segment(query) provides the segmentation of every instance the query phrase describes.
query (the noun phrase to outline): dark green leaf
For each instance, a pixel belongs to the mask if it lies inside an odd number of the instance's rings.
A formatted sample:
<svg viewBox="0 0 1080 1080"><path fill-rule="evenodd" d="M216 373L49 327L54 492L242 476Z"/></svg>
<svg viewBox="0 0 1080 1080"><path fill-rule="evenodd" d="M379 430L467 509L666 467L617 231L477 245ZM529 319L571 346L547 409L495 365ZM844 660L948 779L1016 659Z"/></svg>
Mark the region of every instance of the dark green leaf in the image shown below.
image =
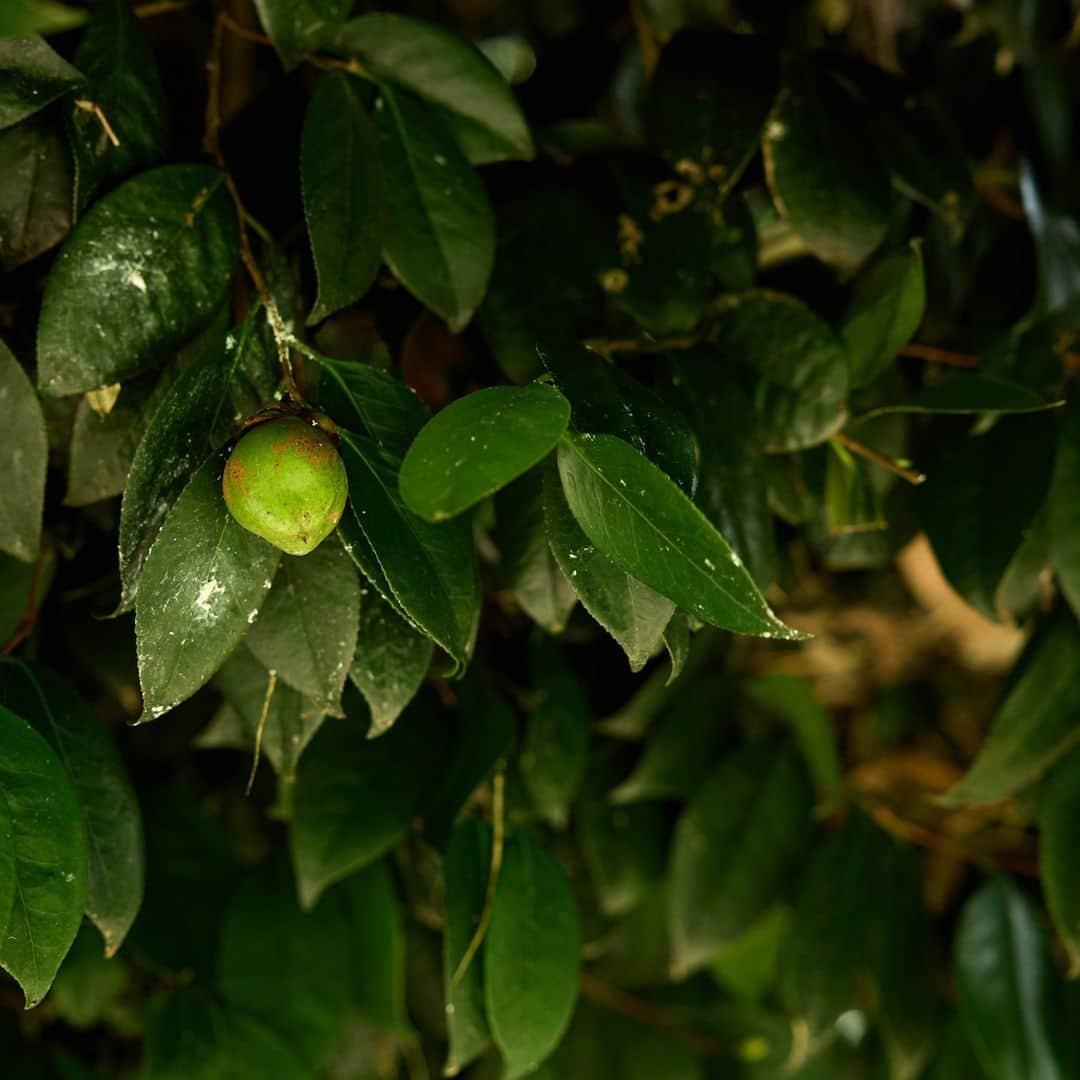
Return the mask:
<svg viewBox="0 0 1080 1080"><path fill-rule="evenodd" d="M784 68L783 85L765 131L763 146L769 187L779 212L816 255L843 270L854 270L885 238L890 205L890 178L874 152L867 152L872 139L866 123L854 102L831 76L804 58L791 59Z"/></svg>
<svg viewBox="0 0 1080 1080"><path fill-rule="evenodd" d="M688 660L692 643L691 637L693 630L689 616L685 612L676 611L664 631L663 639L671 665L669 681L673 682L679 678Z"/></svg>
<svg viewBox="0 0 1080 1080"><path fill-rule="evenodd" d="M540 817L555 828L566 828L571 807L584 777L588 756L592 718L588 703L581 686L556 644L545 638L534 638L532 649L532 686L531 707L518 760L525 786Z"/></svg>
<svg viewBox="0 0 1080 1080"><path fill-rule="evenodd" d="M33 34L50 34L73 29L86 22L87 14L82 8L74 8L57 0L9 0L0 16L0 37Z"/></svg>
<svg viewBox="0 0 1080 1080"><path fill-rule="evenodd" d="M38 382L43 391L54 396L89 390L124 380L159 362L163 354L187 340L208 320L227 295L238 254L238 231L234 208L218 171L205 166L175 165L148 171L126 182L95 204L69 239L47 280L38 331Z"/></svg>
<svg viewBox="0 0 1080 1080"><path fill-rule="evenodd" d="M205 684L243 638L271 587L281 552L237 524L226 508L221 487L223 460L216 454L206 460L182 492L149 550L142 572L136 614L140 680L143 693L143 721L161 716Z"/></svg>
<svg viewBox="0 0 1080 1080"><path fill-rule="evenodd" d="M778 903L743 934L724 945L710 962L710 971L720 984L734 995L745 1000L758 1001L768 993L777 977L781 952L789 932L791 919L790 909Z"/></svg>
<svg viewBox="0 0 1080 1080"><path fill-rule="evenodd" d="M790 881L810 836L812 797L803 768L794 752L772 741L748 745L727 758L707 780L684 811L676 827L671 856L669 915L673 949L673 970L679 978L710 960L725 943L741 935L765 913Z"/></svg>
<svg viewBox="0 0 1080 1080"><path fill-rule="evenodd" d="M40 37L10 37L0 28L0 128L10 127L41 109L83 82L83 75L80 70L67 62Z"/></svg>
<svg viewBox="0 0 1080 1080"><path fill-rule="evenodd" d="M379 564L380 571L393 599L410 620L448 651L459 667L465 664L472 651L479 614L478 582L471 530L465 519L433 525L414 515L402 502L398 494L397 468L368 440L346 433L341 447L349 475L352 511Z"/></svg>
<svg viewBox="0 0 1080 1080"><path fill-rule="evenodd" d="M948 376L930 385L914 397L897 400L871 408L860 419L895 413L919 413L962 414L992 412L1001 414L1038 412L1061 406L1063 401L1049 401L1029 387L990 375L974 373Z"/></svg>
<svg viewBox="0 0 1080 1080"><path fill-rule="evenodd" d="M840 328L840 334L848 348L852 371L852 381L856 386L870 383L887 369L903 346L913 337L922 320L926 301L925 286L920 244L913 240L909 245L876 263L856 279L853 296Z"/></svg>
<svg viewBox="0 0 1080 1080"><path fill-rule="evenodd" d="M4 343L0 340L0 405L6 418L0 449L0 462L5 478L0 499L0 549L24 561L36 559L40 544L48 451L45 423L37 396L27 375Z"/></svg>
<svg viewBox="0 0 1080 1080"><path fill-rule="evenodd" d="M420 431L402 462L399 484L402 497L411 510L431 522L452 518L501 488L547 456L567 427L571 406L558 390L539 382L523 387L493 387L467 395L445 408Z"/></svg>
<svg viewBox="0 0 1080 1080"><path fill-rule="evenodd" d="M348 22L336 39L337 50L358 60L364 72L371 77L400 85L439 108L455 138L469 160L477 164L509 158L531 158L533 153L532 141L522 115L504 79L486 57L472 45L434 24L387 13L368 13Z"/></svg>
<svg viewBox="0 0 1080 1080"><path fill-rule="evenodd" d="M4 801L11 826L8 866L14 875L14 899L0 942L0 964L23 988L27 1009L38 1004L46 993L78 931L87 897L87 866L86 829L77 798L60 761L46 741L20 717L0 707L0 800Z"/></svg>
<svg viewBox="0 0 1080 1080"><path fill-rule="evenodd" d="M1074 613L1080 614L1080 500L1075 496L1080 487L1080 396L1068 404L1062 416L1059 432L1053 478L1049 499L1049 519L1048 523L1050 559L1059 584Z"/></svg>
<svg viewBox="0 0 1080 1080"><path fill-rule="evenodd" d="M543 484L543 505L548 542L558 566L587 611L607 630L625 652L632 670L639 671L661 646L664 632L675 610L675 604L618 567L589 540L571 512L554 468L545 469Z"/></svg>
<svg viewBox="0 0 1080 1080"><path fill-rule="evenodd" d="M143 899L145 864L142 818L129 775L106 726L69 683L40 665L19 663L4 687L4 705L28 721L50 742L65 769L85 821L88 875L85 911L104 937L107 955L115 955L136 917Z"/></svg>
<svg viewBox="0 0 1080 1080"><path fill-rule="evenodd" d="M757 148L758 140L777 92L778 68L775 50L768 39L721 29L697 29L680 34L664 47L650 86L645 116L650 141L671 163L683 178L698 186L708 180L723 194L731 190Z"/></svg>
<svg viewBox="0 0 1080 1080"><path fill-rule="evenodd" d="M692 614L729 630L793 640L803 637L775 617L736 554L702 514L669 478L627 443L610 436L565 436L559 447L559 471L568 504L588 538L617 565Z"/></svg>
<svg viewBox="0 0 1080 1080"><path fill-rule="evenodd" d="M1070 958L1070 973L1073 977L1080 968L1080 856L1075 843L1075 825L1080 813L1080 751L1074 750L1055 767L1039 797L1038 820L1040 835L1040 874L1049 909Z"/></svg>
<svg viewBox="0 0 1080 1080"><path fill-rule="evenodd" d="M960 1015L981 1065L994 1080L1029 1080L1032 1076L1053 1080L1067 1076L1057 1000L1056 972L1034 907L1013 883L997 877L985 883L969 900L962 911L953 947Z"/></svg>
<svg viewBox="0 0 1080 1080"><path fill-rule="evenodd" d="M88 923L84 923L66 956L49 994L49 1003L66 1025L79 1030L86 1030L107 1022L121 1011L120 1001L129 981L130 971L122 959L103 957L100 934Z"/></svg>
<svg viewBox="0 0 1080 1080"><path fill-rule="evenodd" d="M308 321L312 324L359 299L373 283L380 263L382 238L383 180L374 128L351 81L344 73L334 72L321 79L310 101L304 123L301 162L305 214L319 285L319 294Z"/></svg>
<svg viewBox="0 0 1080 1080"><path fill-rule="evenodd" d="M488 885L492 840L490 827L475 818L461 822L451 833L445 864L445 899L446 925L443 940L443 978L449 1046L444 1075L452 1076L484 1052L492 1043L485 1011L482 951L475 954L466 968L458 975L459 967L478 926Z"/></svg>
<svg viewBox="0 0 1080 1080"><path fill-rule="evenodd" d="M779 293L760 290L724 298L704 337L714 346L713 360L721 366L720 377L733 362L745 365L755 376L754 400L765 448L772 452L802 449L824 441L842 426L847 416L846 398L849 387L849 363L845 348L827 323L796 299ZM704 383L703 359L696 363L697 380Z"/></svg>
<svg viewBox="0 0 1080 1080"><path fill-rule="evenodd" d="M366 740L360 721L364 711L345 694L346 719L327 719L298 766L290 844L301 904L308 911L328 887L379 858L399 841L431 795L431 788L444 763L447 740L445 720L425 705L414 708L381 739Z"/></svg>
<svg viewBox="0 0 1080 1080"><path fill-rule="evenodd" d="M360 590L355 567L335 537L330 537L307 556L283 556L271 590L261 605L257 619L246 635L246 644L263 665L313 701L318 709L340 715L341 694L353 659L359 625Z"/></svg>
<svg viewBox="0 0 1080 1080"><path fill-rule="evenodd" d="M445 128L441 117L431 107L407 93L383 87L375 106L374 120L385 176L387 230L383 242L383 254L392 273L426 306L446 320L453 333L464 328L482 299L494 260L494 218L485 190Z"/></svg>
<svg viewBox="0 0 1080 1080"><path fill-rule="evenodd" d="M371 715L371 724L367 737L379 736L390 728L418 691L430 667L434 648L432 641L409 625L374 589L361 588L358 637L349 677L366 699Z"/></svg>
<svg viewBox="0 0 1080 1080"><path fill-rule="evenodd" d="M505 1059L507 1080L530 1073L557 1045L571 1019L580 977L582 934L575 899L561 867L534 834L523 832L512 837L506 847L484 949L484 990L488 1018L495 1041Z"/></svg>
<svg viewBox="0 0 1080 1080"><path fill-rule="evenodd" d="M166 156L169 143L167 103L154 57L139 20L125 0L108 0L92 17L75 56L75 63L88 80L68 112L68 127L75 164L75 209L83 209L95 191L117 179L156 163ZM103 113L110 128L107 131L94 107Z"/></svg>
<svg viewBox="0 0 1080 1080"><path fill-rule="evenodd" d="M350 0L254 0L260 20L287 65L295 64L304 54L313 52L328 44L342 28L351 6Z"/></svg>

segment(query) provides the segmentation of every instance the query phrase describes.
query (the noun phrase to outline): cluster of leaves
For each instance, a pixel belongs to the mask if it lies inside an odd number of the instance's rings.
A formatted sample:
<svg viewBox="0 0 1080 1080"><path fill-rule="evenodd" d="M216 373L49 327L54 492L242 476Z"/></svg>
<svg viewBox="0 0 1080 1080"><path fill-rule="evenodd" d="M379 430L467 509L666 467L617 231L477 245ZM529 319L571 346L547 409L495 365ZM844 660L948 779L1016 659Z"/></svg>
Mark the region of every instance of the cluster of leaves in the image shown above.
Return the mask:
<svg viewBox="0 0 1080 1080"><path fill-rule="evenodd" d="M895 42L915 80L868 61L851 12L647 0L629 5L502 5L498 37L332 0L256 0L247 26L244 5L18 2L0 11L0 392L9 408L0 440L0 638L0 962L48 1027L0 1017L0 1049L20 1075L187 1077L468 1075L1063 1078L1078 1069L1080 1003L1062 971L1080 969L1078 858L1080 651L1080 407L1068 399L1080 332L1080 235L1068 189L1073 131L1068 4L984 5L965 17L933 6ZM1028 640L980 738L962 738L942 720L953 686L896 677L842 727L798 670L824 589L837 609L896 593L894 561L923 532L955 592L986 618L1021 626ZM339 530L308 557L285 556L231 519L220 491L224 458L249 417L286 396L333 419L350 483ZM921 776L929 756L936 776L911 822L868 776ZM206 130L193 129L191 101L206 95Z"/></svg>

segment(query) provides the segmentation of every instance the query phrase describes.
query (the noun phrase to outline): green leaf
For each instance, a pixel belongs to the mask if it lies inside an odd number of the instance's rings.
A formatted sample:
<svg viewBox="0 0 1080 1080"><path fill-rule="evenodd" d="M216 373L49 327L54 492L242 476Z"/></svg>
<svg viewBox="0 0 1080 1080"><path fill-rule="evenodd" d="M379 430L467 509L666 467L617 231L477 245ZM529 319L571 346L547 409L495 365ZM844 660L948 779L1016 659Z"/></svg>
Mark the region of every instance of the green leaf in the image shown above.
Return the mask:
<svg viewBox="0 0 1080 1080"><path fill-rule="evenodd" d="M0 266L9 273L47 251L64 239L72 225L72 169L71 154L61 128L47 112L0 132Z"/></svg>
<svg viewBox="0 0 1080 1080"><path fill-rule="evenodd" d="M46 285L38 331L38 382L43 392L55 396L89 390L124 380L160 362L163 355L192 336L212 315L227 296L238 254L238 232L235 211L219 172L206 166L178 165L154 169L128 180L94 205L71 236L53 267Z"/></svg>
<svg viewBox="0 0 1080 1080"><path fill-rule="evenodd" d="M640 671L661 646L664 632L675 610L675 604L618 567L589 540L572 514L554 468L544 470L542 495L547 538L556 563L585 608L616 641L625 652L632 671Z"/></svg>
<svg viewBox="0 0 1080 1080"><path fill-rule="evenodd" d="M304 121L301 155L301 169L305 214L319 286L318 297L307 322L314 323L359 299L373 284L380 264L383 223L383 179L374 127L358 96L357 90L344 73L336 72L323 76L311 98Z"/></svg>
<svg viewBox="0 0 1080 1080"><path fill-rule="evenodd" d="M212 448L226 439L242 416L237 406L244 382L273 382L267 371L273 364L263 353L255 332L256 320L250 316L236 333L223 341L215 336L161 397L134 455L124 491L119 528L119 555L121 583L120 611L131 609L136 596L140 573L156 534L192 473Z"/></svg>
<svg viewBox="0 0 1080 1080"><path fill-rule="evenodd" d="M1057 1001L1057 977L1035 908L1013 883L999 877L986 882L968 901L962 912L954 941L955 976L961 1017L980 1063L994 1080L1025 1080L1036 1076L1050 1080L1067 1077Z"/></svg>
<svg viewBox="0 0 1080 1080"><path fill-rule="evenodd" d="M799 56L785 64L782 88L766 128L763 143L767 182L777 209L793 230L817 256L844 271L854 270L885 239L890 207L890 178L874 153L866 151L873 138L857 106L830 74L817 68L812 61Z"/></svg>
<svg viewBox="0 0 1080 1080"><path fill-rule="evenodd" d="M710 971L719 983L736 997L751 1001L760 1001L771 989L777 976L782 949L789 934L791 917L789 908L778 903L744 933L723 946L710 963Z"/></svg>
<svg viewBox="0 0 1080 1080"><path fill-rule="evenodd" d="M9 127L33 114L82 83L85 78L80 70L67 62L40 37L9 37L0 30L0 84L0 129Z"/></svg>
<svg viewBox="0 0 1080 1080"><path fill-rule="evenodd" d="M1005 414L1039 412L1061 406L1062 400L1049 401L1027 386L990 375L974 373L948 376L927 387L915 396L878 405L863 413L860 419L895 413L918 413L963 414L989 412Z"/></svg>
<svg viewBox="0 0 1080 1080"><path fill-rule="evenodd" d="M442 118L428 105L405 92L383 87L375 105L374 120L385 178L387 229L383 239L383 254L392 273L419 301L444 319L455 334L466 326L484 295L494 258L494 216L483 186L445 128Z"/></svg>
<svg viewBox="0 0 1080 1080"><path fill-rule="evenodd" d="M108 956L116 953L139 912L144 890L145 862L142 817L128 771L103 721L66 680L38 664L19 662L5 684L3 698L5 706L28 722L50 743L64 767L85 822L88 875L85 911L103 936Z"/></svg>
<svg viewBox="0 0 1080 1080"><path fill-rule="evenodd" d="M129 982L130 972L123 959L105 957L102 953L100 934L88 923L84 923L65 958L50 991L49 1002L64 1023L77 1030L84 1031L110 1021L123 1007L120 1002Z"/></svg>
<svg viewBox="0 0 1080 1080"><path fill-rule="evenodd" d="M631 444L663 470L689 495L694 495L697 477L697 451L694 434L683 415L635 379L595 353L575 343L540 349L543 362L572 406L571 426L579 433L614 435Z"/></svg>
<svg viewBox="0 0 1080 1080"><path fill-rule="evenodd" d="M997 618L996 594L1002 578L1044 500L1053 466L1055 427L1052 415L1034 414L1000 418L987 433L975 437L967 434L967 424L942 422L923 462L928 481L918 489L919 517L947 580L962 596L990 618Z"/></svg>
<svg viewBox="0 0 1080 1080"><path fill-rule="evenodd" d="M852 369L852 381L856 386L868 384L885 372L901 349L914 335L922 320L926 302L926 294L920 243L912 240L906 248L896 251L875 264L857 278L852 298L840 327L840 334L848 348Z"/></svg>
<svg viewBox="0 0 1080 1080"><path fill-rule="evenodd" d="M531 470L501 490L496 497L496 536L502 580L511 591L516 601L529 617L548 633L558 634L563 631L578 598L551 551L545 528L543 498L543 482L546 466Z"/></svg>
<svg viewBox="0 0 1080 1080"><path fill-rule="evenodd" d="M271 587L281 553L236 523L225 506L221 485L224 462L219 454L207 459L181 493L151 547L142 572L136 611L136 630L143 701L142 721L159 717L203 687L243 638Z"/></svg>
<svg viewBox="0 0 1080 1080"><path fill-rule="evenodd" d="M532 684L531 704L520 754L518 759L523 781L538 814L545 822L559 829L567 827L571 807L583 780L587 763L592 717L588 702L577 678L556 644L547 639L538 637L533 640L531 652Z"/></svg>
<svg viewBox="0 0 1080 1080"><path fill-rule="evenodd" d="M39 401L29 378L5 344L0 340L0 400L7 418L0 446L0 460L5 478L0 501L0 549L24 561L33 561L37 556L40 544L48 451L45 423Z"/></svg>
<svg viewBox="0 0 1080 1080"><path fill-rule="evenodd" d="M4 10L0 15L0 37L9 37L19 35L56 33L73 29L83 24L87 17L86 11L51 0L9 0Z"/></svg>
<svg viewBox="0 0 1080 1080"><path fill-rule="evenodd" d="M389 593L410 621L444 648L462 668L472 652L479 614L479 589L471 530L465 519L433 525L416 516L403 504L398 493L398 469L366 439L343 432L342 452L349 473L351 510L376 558Z"/></svg>
<svg viewBox="0 0 1080 1080"><path fill-rule="evenodd" d="M337 37L336 50L359 61L363 73L382 82L396 83L438 107L459 146L470 161L479 164L510 158L532 158L533 147L526 123L502 75L477 48L436 25L390 13L368 13L348 22Z"/></svg>
<svg viewBox="0 0 1080 1080"><path fill-rule="evenodd" d="M843 802L841 770L836 734L831 716L804 680L796 676L779 673L757 677L742 685L742 693L750 701L787 723L798 741L825 813L835 809Z"/></svg>
<svg viewBox="0 0 1080 1080"><path fill-rule="evenodd" d="M351 6L350 0L254 0L261 22L287 66L292 66L305 54L314 52L330 43L344 24Z"/></svg>
<svg viewBox="0 0 1080 1080"><path fill-rule="evenodd" d="M588 538L617 565L691 613L722 628L796 641L804 636L777 620L736 554L703 515L668 477L626 442L610 436L566 436L560 444L558 457L561 482L572 512Z"/></svg>
<svg viewBox="0 0 1080 1080"><path fill-rule="evenodd" d="M297 775L290 842L301 906L309 911L327 888L382 856L403 837L409 826L431 796L431 788L444 763L448 739L444 719L425 705L415 707L381 739L366 740L359 722L364 708L345 694L346 719L327 719L300 762Z"/></svg>
<svg viewBox="0 0 1080 1080"><path fill-rule="evenodd" d="M487 1015L496 1044L505 1059L507 1080L530 1073L555 1047L569 1024L577 996L581 965L582 933L575 899L561 867L534 834L522 831L511 838L506 847L484 949L484 986Z"/></svg>
<svg viewBox="0 0 1080 1080"><path fill-rule="evenodd" d="M219 947L219 985L226 1003L253 1016L274 1030L305 1061L314 1065L324 1062L343 1031L350 1007L350 957L343 944L349 935L340 898L335 894L324 898L315 911L300 911L286 867L273 867L242 880L226 909ZM290 988L284 997L281 992L283 984Z"/></svg>
<svg viewBox="0 0 1080 1080"><path fill-rule="evenodd" d="M488 886L492 840L490 826L472 817L460 823L451 834L445 862L445 930L443 938L443 978L449 1046L444 1075L453 1076L487 1050L492 1040L485 1012L483 952L478 952L455 981L454 977L478 926Z"/></svg>
<svg viewBox="0 0 1080 1080"><path fill-rule="evenodd" d="M694 185L711 182L722 196L732 189L757 149L758 141L776 94L779 71L775 49L766 38L719 29L696 28L680 34L664 47L651 81L646 108L646 126L651 144L673 164L677 172Z"/></svg>
<svg viewBox="0 0 1080 1080"><path fill-rule="evenodd" d="M846 399L849 387L849 361L843 344L825 321L796 299L764 289L723 298L704 336L715 348L713 356L723 373L733 359L749 368L755 378L754 401L765 449L773 452L798 450L821 443L842 427L847 415ZM704 383L701 359L696 365L696 379Z"/></svg>
<svg viewBox="0 0 1080 1080"><path fill-rule="evenodd" d="M1053 477L1049 498L1049 539L1050 559L1059 584L1074 613L1080 614L1080 506L1075 494L1080 488L1080 398L1075 398L1066 407L1061 418Z"/></svg>
<svg viewBox="0 0 1080 1080"><path fill-rule="evenodd" d="M23 988L27 1009L37 1005L46 993L78 931L87 897L87 866L86 829L77 798L58 756L26 721L5 708L0 708L0 801L4 801L11 826L9 850L13 853L14 899L0 942L0 964Z"/></svg>
<svg viewBox="0 0 1080 1080"><path fill-rule="evenodd" d="M558 390L541 382L522 387L494 387L469 394L446 407L420 431L402 462L399 481L402 498L412 511L429 521L439 521L454 517L517 478L548 455L566 428L570 415L570 404Z"/></svg>
<svg viewBox="0 0 1080 1080"><path fill-rule="evenodd" d="M0 792L0 926L6 928L10 920L18 883L18 872L16 858L14 826L6 795Z"/></svg>
<svg viewBox="0 0 1080 1080"><path fill-rule="evenodd" d="M272 586L245 640L252 653L267 669L276 671L280 678L312 700L318 709L340 715L341 696L354 655L359 625L360 590L354 565L335 538L329 538L307 556L283 556Z"/></svg>
<svg viewBox="0 0 1080 1080"><path fill-rule="evenodd" d="M75 165L75 206L78 211L86 206L94 192L121 177L146 168L164 158L169 149L168 107L154 56L137 15L124 0L110 0L95 12L75 54L75 63L86 76L86 86L80 90L79 103L73 103L68 113L68 129ZM101 110L108 122L108 131L95 110L86 106L87 101Z"/></svg>
<svg viewBox="0 0 1080 1080"><path fill-rule="evenodd" d="M1075 977L1080 967L1080 863L1075 842L1075 823L1080 812L1080 751L1073 750L1054 768L1040 793L1038 807L1040 877L1049 909L1069 956L1071 977Z"/></svg>
<svg viewBox="0 0 1080 1080"><path fill-rule="evenodd" d="M725 943L740 936L762 916L789 883L810 837L811 792L802 766L794 752L774 741L750 744L726 758L709 777L682 814L677 824L671 851L669 921L673 950L673 971L678 979L709 961Z"/></svg>
<svg viewBox="0 0 1080 1080"><path fill-rule="evenodd" d="M434 648L432 641L409 625L374 589L361 588L359 628L354 655L348 676L365 698L371 714L371 725L368 732L368 738L379 736L390 728L419 690L430 667Z"/></svg>
<svg viewBox="0 0 1080 1080"><path fill-rule="evenodd" d="M1020 660L1015 677L993 715L989 731L971 768L948 795L948 802L957 805L997 802L1032 783L1071 747L1080 735L1076 720L1080 706L1080 629L1071 614L1060 610L1033 636Z"/></svg>

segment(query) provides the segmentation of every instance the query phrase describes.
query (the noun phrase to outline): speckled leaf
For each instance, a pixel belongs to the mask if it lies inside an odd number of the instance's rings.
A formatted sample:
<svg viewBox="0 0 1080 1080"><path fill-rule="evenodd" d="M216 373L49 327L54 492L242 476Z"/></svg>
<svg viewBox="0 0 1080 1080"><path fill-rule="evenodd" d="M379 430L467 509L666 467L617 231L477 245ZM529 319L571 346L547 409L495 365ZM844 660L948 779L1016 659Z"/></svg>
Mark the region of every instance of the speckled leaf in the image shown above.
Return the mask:
<svg viewBox="0 0 1080 1080"><path fill-rule="evenodd" d="M131 780L112 737L100 717L89 707L70 683L38 664L19 664L4 686L3 701L8 709L29 721L52 746L65 769L85 821L88 862L88 880L85 912L101 932L109 956L118 950L139 911L144 891L145 865L142 818Z"/></svg>
<svg viewBox="0 0 1080 1080"><path fill-rule="evenodd" d="M450 136L436 110L406 92L383 88L375 105L374 118L386 181L386 228L383 253L390 270L419 301L446 320L452 332L463 330L483 297L494 260L494 216L483 185Z"/></svg>
<svg viewBox="0 0 1080 1080"><path fill-rule="evenodd" d="M488 1020L496 1043L505 1059L507 1080L528 1074L555 1048L569 1024L577 997L582 961L582 934L576 901L562 869L536 835L522 831L511 838L507 845L493 904L483 958L484 990Z"/></svg>
<svg viewBox="0 0 1080 1080"><path fill-rule="evenodd" d="M207 321L226 297L238 256L238 232L235 211L219 172L209 167L178 164L151 170L127 181L94 205L67 241L47 280L38 330L38 381L43 392L54 396L89 390L124 380L157 363L168 350L180 346Z"/></svg>
<svg viewBox="0 0 1080 1080"><path fill-rule="evenodd" d="M23 988L27 1009L38 1004L46 993L80 926L87 895L87 869L86 828L75 793L57 756L45 740L23 719L5 708L0 708L0 798L4 800L11 824L15 882L14 900L0 944L0 964Z"/></svg>
<svg viewBox="0 0 1080 1080"><path fill-rule="evenodd" d="M75 165L75 206L81 211L95 191L119 178L156 163L166 156L169 143L168 108L153 53L140 21L125 0L109 0L92 16L75 56L76 66L85 73L87 82L77 97L84 105L70 104L68 112L68 127ZM89 101L107 117L109 132L93 109L84 107Z"/></svg>
<svg viewBox="0 0 1080 1080"><path fill-rule="evenodd" d="M260 662L313 701L319 709L339 715L341 695L355 651L359 622L360 590L354 565L335 537L330 537L306 556L283 556L271 589L260 607L258 616L248 633L245 642Z"/></svg>
<svg viewBox="0 0 1080 1080"><path fill-rule="evenodd" d="M772 612L737 555L696 506L682 492L665 474L627 443L611 436L565 436L559 447L559 471L564 493L575 518L591 541L617 565L697 617L732 631L797 641L805 636L785 625Z"/></svg>
<svg viewBox="0 0 1080 1080"><path fill-rule="evenodd" d="M221 488L223 461L220 455L213 455L200 467L172 507L145 560L136 607L136 629L144 721L160 716L199 690L213 675L245 635L271 587L281 552L237 524L226 509Z"/></svg>
<svg viewBox="0 0 1080 1080"><path fill-rule="evenodd" d="M364 72L379 80L396 83L436 106L468 159L477 164L510 158L532 158L533 146L525 120L507 84L496 68L475 46L434 24L388 13L368 13L348 22L336 39L337 50L358 60Z"/></svg>
<svg viewBox="0 0 1080 1080"><path fill-rule="evenodd" d="M301 171L305 214L319 286L317 300L307 322L314 323L359 299L373 283L380 264L383 223L383 177L374 128L355 87L347 75L336 71L323 77L311 98L304 122L301 156Z"/></svg>
<svg viewBox="0 0 1080 1080"><path fill-rule="evenodd" d="M430 667L434 649L433 642L409 624L372 588L362 589L359 610L359 631L349 677L365 698L372 716L368 737L376 737L390 728L417 693Z"/></svg>
<svg viewBox="0 0 1080 1080"><path fill-rule="evenodd" d="M401 496L410 509L430 522L452 518L506 485L546 457L567 427L571 405L559 391L541 382L522 387L492 387L466 395L441 410L419 433L406 454L401 467L399 481Z"/></svg>
<svg viewBox="0 0 1080 1080"><path fill-rule="evenodd" d="M751 370L756 380L754 399L765 449L773 452L798 450L820 443L839 430L847 417L846 398L849 387L849 362L844 345L825 321L794 297L763 289L725 298L706 330L705 337L715 348L716 361L722 368L738 362Z"/></svg>
<svg viewBox="0 0 1080 1080"><path fill-rule="evenodd" d="M349 0L254 0L261 23L287 65L295 64L304 54L314 52L329 43L342 27L352 5Z"/></svg>
<svg viewBox="0 0 1080 1080"><path fill-rule="evenodd" d="M29 378L5 344L0 340L0 410L6 418L0 438L0 462L5 478L0 495L0 549L24 561L31 561L37 556L40 542L48 450L45 425L39 401Z"/></svg>
<svg viewBox="0 0 1080 1080"><path fill-rule="evenodd" d="M83 75L79 69L66 61L40 37L9 37L0 32L0 129L10 127L36 112L83 82Z"/></svg>

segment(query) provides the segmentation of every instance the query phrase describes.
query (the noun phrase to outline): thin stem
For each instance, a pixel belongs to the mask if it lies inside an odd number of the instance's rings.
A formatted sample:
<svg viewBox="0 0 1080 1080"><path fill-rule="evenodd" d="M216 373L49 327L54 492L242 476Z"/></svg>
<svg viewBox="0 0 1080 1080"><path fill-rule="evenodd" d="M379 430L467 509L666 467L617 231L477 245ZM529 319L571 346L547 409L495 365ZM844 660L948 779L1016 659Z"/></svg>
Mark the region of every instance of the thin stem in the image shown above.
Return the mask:
<svg viewBox="0 0 1080 1080"><path fill-rule="evenodd" d="M262 741L270 707L276 687L277 677L276 671L270 670L267 686L255 735L255 743L252 763L244 795L250 797L260 759Z"/></svg>
<svg viewBox="0 0 1080 1080"><path fill-rule="evenodd" d="M270 38L241 24L226 12L222 12L220 16L223 27L239 37L257 44L268 46L274 45Z"/></svg>
<svg viewBox="0 0 1080 1080"><path fill-rule="evenodd" d="M105 113L97 103L87 99L76 99L73 104L79 109L90 112L97 118L103 129L108 140L114 148L118 148L121 144Z"/></svg>
<svg viewBox="0 0 1080 1080"><path fill-rule="evenodd" d="M976 369L980 367L980 361L978 357L971 354L962 353L921 344L912 343L901 348L900 355L946 365L971 369Z"/></svg>
<svg viewBox="0 0 1080 1080"><path fill-rule="evenodd" d="M634 339L589 339L584 342L585 346L594 352L606 358L620 352L634 353L663 351L665 349L689 348L698 343L698 339L691 335L682 335L667 338L646 340Z"/></svg>
<svg viewBox="0 0 1080 1080"><path fill-rule="evenodd" d="M833 441L850 451L868 460L913 485L922 485L926 480L925 474L908 469L875 450L856 441L842 432L832 436Z"/></svg>
<svg viewBox="0 0 1080 1080"><path fill-rule="evenodd" d="M47 540L43 540L35 565L28 591L27 603L21 620L12 635L0 650L5 655L12 653L29 635L33 631L40 613L38 594L45 568L52 557L52 549Z"/></svg>
<svg viewBox="0 0 1080 1080"><path fill-rule="evenodd" d="M149 0L151 1L134 6L134 14L139 18L148 18L164 14L187 10L195 5L195 0Z"/></svg>

